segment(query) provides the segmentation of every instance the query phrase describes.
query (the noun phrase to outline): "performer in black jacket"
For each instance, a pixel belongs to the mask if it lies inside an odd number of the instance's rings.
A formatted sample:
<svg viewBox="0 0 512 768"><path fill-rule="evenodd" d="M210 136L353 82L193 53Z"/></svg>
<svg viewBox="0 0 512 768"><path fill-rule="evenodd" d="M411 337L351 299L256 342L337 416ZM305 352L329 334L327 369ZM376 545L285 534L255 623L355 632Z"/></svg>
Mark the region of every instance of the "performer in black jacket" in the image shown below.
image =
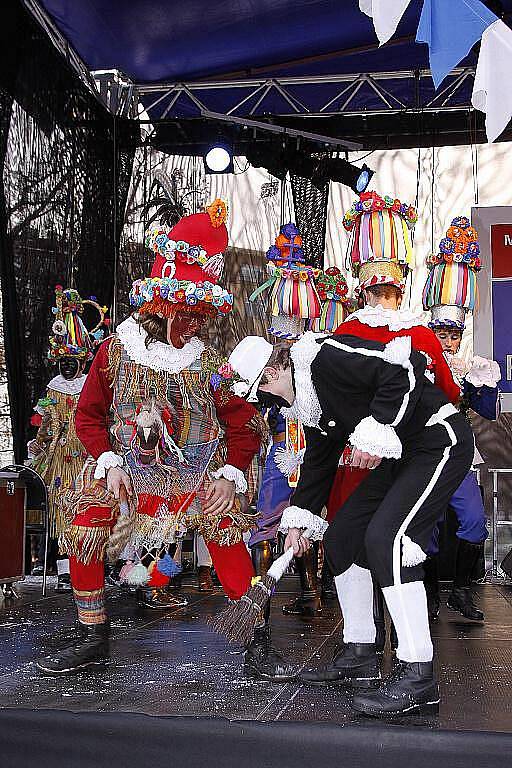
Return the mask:
<svg viewBox="0 0 512 768"><path fill-rule="evenodd" d="M437 709L440 697L433 673L433 658L422 569L434 525L471 465L474 439L467 423L442 392L425 377L426 357L412 350L409 337L396 338L387 345L351 336L319 336L308 332L289 351L275 346L263 370L255 370L252 385L267 403L272 399L292 406L305 427L307 447L298 485L284 514L281 529L288 532L287 543L300 555L310 546L303 536L303 529L311 526L311 514L319 516L328 499L342 448L348 442L353 446L352 465L375 470L348 500L325 534L325 551L333 573L344 618L343 644L338 648L332 663L327 666L322 679L375 690L355 695L353 708L370 715L392 714ZM382 586L388 608L397 631L399 664L387 681L381 683L376 650L371 571Z"/></svg>

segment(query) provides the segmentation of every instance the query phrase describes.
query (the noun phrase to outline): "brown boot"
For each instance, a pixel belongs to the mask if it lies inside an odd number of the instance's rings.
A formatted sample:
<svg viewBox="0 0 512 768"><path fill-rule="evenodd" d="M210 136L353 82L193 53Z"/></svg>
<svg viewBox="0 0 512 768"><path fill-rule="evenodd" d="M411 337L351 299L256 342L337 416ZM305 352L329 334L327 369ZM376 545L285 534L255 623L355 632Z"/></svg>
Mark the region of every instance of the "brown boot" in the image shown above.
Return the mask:
<svg viewBox="0 0 512 768"><path fill-rule="evenodd" d="M200 591L205 592L211 592L214 588L213 582L211 574L211 570L209 566L198 566L198 587Z"/></svg>

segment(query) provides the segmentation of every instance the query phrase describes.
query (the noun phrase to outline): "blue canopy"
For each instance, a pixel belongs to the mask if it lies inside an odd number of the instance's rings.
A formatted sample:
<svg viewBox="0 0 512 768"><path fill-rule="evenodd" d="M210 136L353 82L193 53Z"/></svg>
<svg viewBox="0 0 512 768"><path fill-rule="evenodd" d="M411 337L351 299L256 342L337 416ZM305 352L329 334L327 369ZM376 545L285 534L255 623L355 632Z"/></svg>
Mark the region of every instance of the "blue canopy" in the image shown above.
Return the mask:
<svg viewBox="0 0 512 768"><path fill-rule="evenodd" d="M428 71L428 46L414 42L423 0L412 0L391 41L379 48L371 19L360 11L358 0L181 0L90 0L72 3L68 0L42 0L42 5L91 70L118 69L141 87L141 98L152 120L164 117L184 118L197 116L202 109L242 116L320 117L399 111L469 107L473 78L454 73L442 84L439 100ZM463 65L476 65L476 55L472 52ZM502 0L505 12L512 12L512 0Z"/></svg>

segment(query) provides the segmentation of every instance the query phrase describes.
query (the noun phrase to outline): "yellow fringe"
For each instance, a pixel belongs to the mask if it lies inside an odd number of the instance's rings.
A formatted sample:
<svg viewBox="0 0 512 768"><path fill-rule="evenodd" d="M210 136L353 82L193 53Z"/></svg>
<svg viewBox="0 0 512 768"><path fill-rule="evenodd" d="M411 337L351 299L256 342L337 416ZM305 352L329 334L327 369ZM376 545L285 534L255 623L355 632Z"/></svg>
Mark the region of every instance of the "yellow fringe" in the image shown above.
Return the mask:
<svg viewBox="0 0 512 768"><path fill-rule="evenodd" d="M105 551L110 534L110 529L108 526L88 527L71 525L61 536L60 542L62 547L68 555L72 555L80 562L84 564L89 564L94 561L100 561L104 559L105 555Z"/></svg>
<svg viewBox="0 0 512 768"><path fill-rule="evenodd" d="M42 422L35 439L43 452L30 464L42 477L48 489L49 499L50 536L57 539L69 523L60 502L61 496L72 486L84 463L85 449L75 433L75 412L79 397L47 389L47 396L56 402L45 407ZM55 488L55 481L60 477L60 486ZM71 409L68 403L69 397L74 401ZM65 437L65 444L60 443ZM78 456L71 456L76 452Z"/></svg>

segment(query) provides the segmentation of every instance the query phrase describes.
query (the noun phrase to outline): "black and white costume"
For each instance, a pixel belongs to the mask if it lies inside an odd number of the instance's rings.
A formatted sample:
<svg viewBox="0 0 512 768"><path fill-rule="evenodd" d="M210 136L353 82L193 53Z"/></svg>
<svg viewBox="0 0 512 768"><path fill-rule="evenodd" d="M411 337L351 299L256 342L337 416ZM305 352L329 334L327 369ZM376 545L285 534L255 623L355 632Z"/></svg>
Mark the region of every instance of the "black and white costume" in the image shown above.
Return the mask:
<svg viewBox="0 0 512 768"><path fill-rule="evenodd" d="M351 336L338 335L329 337L307 333L291 350L296 398L293 408L305 426L307 447L298 485L283 516L283 527L302 527L306 511L319 515L328 498L342 450L346 443L384 459L351 496L328 529L324 539L326 555L333 572L344 617L344 643L374 643L372 570L381 586L400 641L396 656L404 662L426 662L433 659L421 563L424 559L436 521L471 466L474 445L472 433L465 420L448 401L445 395L425 377L426 357L412 350L409 337L396 338L387 345Z"/></svg>

